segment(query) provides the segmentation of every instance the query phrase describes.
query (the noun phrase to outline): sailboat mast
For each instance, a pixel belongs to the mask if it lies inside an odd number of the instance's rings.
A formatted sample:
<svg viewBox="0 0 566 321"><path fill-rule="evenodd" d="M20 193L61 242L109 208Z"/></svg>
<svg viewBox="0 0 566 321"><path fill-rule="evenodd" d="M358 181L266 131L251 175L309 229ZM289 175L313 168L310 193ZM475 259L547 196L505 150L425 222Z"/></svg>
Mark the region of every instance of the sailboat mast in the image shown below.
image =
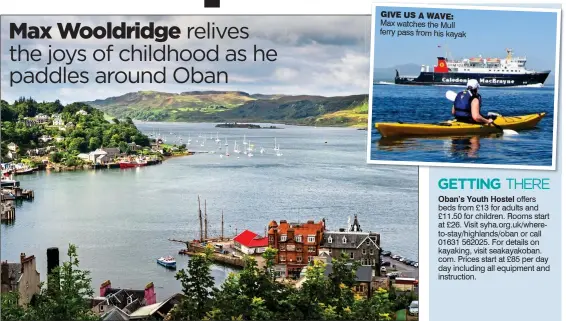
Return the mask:
<svg viewBox="0 0 566 321"><path fill-rule="evenodd" d="M204 207L205 212L204 221L204 239L206 240L208 239L207 230L208 223L207 218L206 202L206 198L205 200Z"/></svg>
<svg viewBox="0 0 566 321"><path fill-rule="evenodd" d="M199 229L200 235L200 240L202 243L203 239L203 226L202 217L202 213L200 205L200 196L197 197L198 201L198 212L199 216L200 230Z"/></svg>
<svg viewBox="0 0 566 321"><path fill-rule="evenodd" d="M221 216L221 239L223 242L224 238L224 220L223 211L222 209Z"/></svg>

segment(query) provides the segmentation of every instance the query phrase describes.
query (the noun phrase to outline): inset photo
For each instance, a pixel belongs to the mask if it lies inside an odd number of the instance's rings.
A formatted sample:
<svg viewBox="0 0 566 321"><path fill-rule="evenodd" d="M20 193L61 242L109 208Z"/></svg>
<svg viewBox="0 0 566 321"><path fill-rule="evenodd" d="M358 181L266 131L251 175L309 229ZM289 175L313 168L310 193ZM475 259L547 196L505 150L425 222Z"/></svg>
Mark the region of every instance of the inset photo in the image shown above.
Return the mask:
<svg viewBox="0 0 566 321"><path fill-rule="evenodd" d="M478 7L474 6L408 5L394 5L390 4L374 4L372 16L372 30L368 132L368 163L381 164L539 169L554 171L555 167L561 16L560 9Z"/></svg>

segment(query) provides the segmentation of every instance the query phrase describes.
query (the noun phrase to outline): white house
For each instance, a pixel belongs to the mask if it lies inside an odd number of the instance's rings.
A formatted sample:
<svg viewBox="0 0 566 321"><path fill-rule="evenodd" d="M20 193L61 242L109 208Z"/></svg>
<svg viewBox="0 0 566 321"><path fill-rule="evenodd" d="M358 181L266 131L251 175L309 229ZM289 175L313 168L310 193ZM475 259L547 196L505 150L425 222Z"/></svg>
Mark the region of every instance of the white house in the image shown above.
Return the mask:
<svg viewBox="0 0 566 321"><path fill-rule="evenodd" d="M37 114L35 117L35 121L40 124L43 124L49 122L50 118L50 117L44 114Z"/></svg>
<svg viewBox="0 0 566 321"><path fill-rule="evenodd" d="M41 142L45 143L51 141L53 138L51 136L47 135L43 135L37 139Z"/></svg>
<svg viewBox="0 0 566 321"><path fill-rule="evenodd" d="M88 115L88 111L87 113L86 111L81 109L82 110L80 110L75 114L78 115Z"/></svg>
<svg viewBox="0 0 566 321"><path fill-rule="evenodd" d="M53 125L56 126L63 126L64 124L64 122L61 115L60 114L56 114L54 115L53 116Z"/></svg>
<svg viewBox="0 0 566 321"><path fill-rule="evenodd" d="M264 252L268 246L268 237L261 237L255 233L248 230L247 229L234 238L234 247L241 252L245 254L260 254Z"/></svg>
<svg viewBox="0 0 566 321"><path fill-rule="evenodd" d="M18 148L18 146L14 143L12 142L8 144L7 147L9 151L16 152Z"/></svg>

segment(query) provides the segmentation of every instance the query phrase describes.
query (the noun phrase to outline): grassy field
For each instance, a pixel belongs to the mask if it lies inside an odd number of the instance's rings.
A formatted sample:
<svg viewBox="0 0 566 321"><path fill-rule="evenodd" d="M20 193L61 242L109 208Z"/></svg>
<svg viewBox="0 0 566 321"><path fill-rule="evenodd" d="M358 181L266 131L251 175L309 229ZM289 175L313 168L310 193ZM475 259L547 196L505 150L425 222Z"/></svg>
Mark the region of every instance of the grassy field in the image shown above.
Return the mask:
<svg viewBox="0 0 566 321"><path fill-rule="evenodd" d="M346 126L359 128L363 128L367 127L368 115L368 102L366 101L361 104L348 109L338 111L331 113L326 114L316 119L316 124L322 126L326 125L335 126Z"/></svg>

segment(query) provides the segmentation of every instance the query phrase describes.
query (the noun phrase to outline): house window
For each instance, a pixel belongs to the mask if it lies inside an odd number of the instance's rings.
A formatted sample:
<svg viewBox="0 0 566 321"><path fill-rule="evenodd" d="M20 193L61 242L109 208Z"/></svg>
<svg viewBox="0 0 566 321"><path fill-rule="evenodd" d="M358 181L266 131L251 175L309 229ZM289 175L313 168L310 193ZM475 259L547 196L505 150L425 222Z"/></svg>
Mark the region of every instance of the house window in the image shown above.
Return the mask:
<svg viewBox="0 0 566 321"><path fill-rule="evenodd" d="M316 248L313 246L309 246L308 248L308 252L312 252L312 253L316 252Z"/></svg>
<svg viewBox="0 0 566 321"><path fill-rule="evenodd" d="M328 237L328 243L331 244L332 242L332 237L330 237L332 236Z"/></svg>
<svg viewBox="0 0 566 321"><path fill-rule="evenodd" d="M279 257L280 261L281 262L285 262L286 261L286 257L282 255Z"/></svg>
<svg viewBox="0 0 566 321"><path fill-rule="evenodd" d="M310 243L314 243L315 241L315 236L313 235L309 235L308 238L307 242L308 241Z"/></svg>
<svg viewBox="0 0 566 321"><path fill-rule="evenodd" d="M362 254L365 255L366 253L366 249L362 249Z"/></svg>
<svg viewBox="0 0 566 321"><path fill-rule="evenodd" d="M332 253L332 249L330 247L329 252L330 253Z"/></svg>
<svg viewBox="0 0 566 321"><path fill-rule="evenodd" d="M313 260L313 256L308 256L308 262L312 262Z"/></svg>
<svg viewBox="0 0 566 321"><path fill-rule="evenodd" d="M345 245L347 242L347 240L346 236L344 236L342 241Z"/></svg>
<svg viewBox="0 0 566 321"><path fill-rule="evenodd" d="M303 248L301 247L296 247L296 251L298 252L302 252L303 250Z"/></svg>
<svg viewBox="0 0 566 321"><path fill-rule="evenodd" d="M269 242L272 243L274 242L274 237L273 236L269 236Z"/></svg>
<svg viewBox="0 0 566 321"><path fill-rule="evenodd" d="M372 249L370 249L369 253L370 255L374 255L374 250Z"/></svg>
<svg viewBox="0 0 566 321"><path fill-rule="evenodd" d="M280 240L281 242L285 242L287 239L287 235L281 235Z"/></svg>
<svg viewBox="0 0 566 321"><path fill-rule="evenodd" d="M354 259L354 252L350 252L350 258L353 259Z"/></svg>
<svg viewBox="0 0 566 321"><path fill-rule="evenodd" d="M298 256L297 258L297 262L302 262L302 256Z"/></svg>
<svg viewBox="0 0 566 321"><path fill-rule="evenodd" d="M370 240L369 237L366 241L366 245L370 245Z"/></svg>
<svg viewBox="0 0 566 321"><path fill-rule="evenodd" d="M279 247L280 251L285 251L286 248L285 245L280 245Z"/></svg>
<svg viewBox="0 0 566 321"><path fill-rule="evenodd" d="M298 236L296 236L295 239L296 242L302 242L302 236L300 235Z"/></svg>

